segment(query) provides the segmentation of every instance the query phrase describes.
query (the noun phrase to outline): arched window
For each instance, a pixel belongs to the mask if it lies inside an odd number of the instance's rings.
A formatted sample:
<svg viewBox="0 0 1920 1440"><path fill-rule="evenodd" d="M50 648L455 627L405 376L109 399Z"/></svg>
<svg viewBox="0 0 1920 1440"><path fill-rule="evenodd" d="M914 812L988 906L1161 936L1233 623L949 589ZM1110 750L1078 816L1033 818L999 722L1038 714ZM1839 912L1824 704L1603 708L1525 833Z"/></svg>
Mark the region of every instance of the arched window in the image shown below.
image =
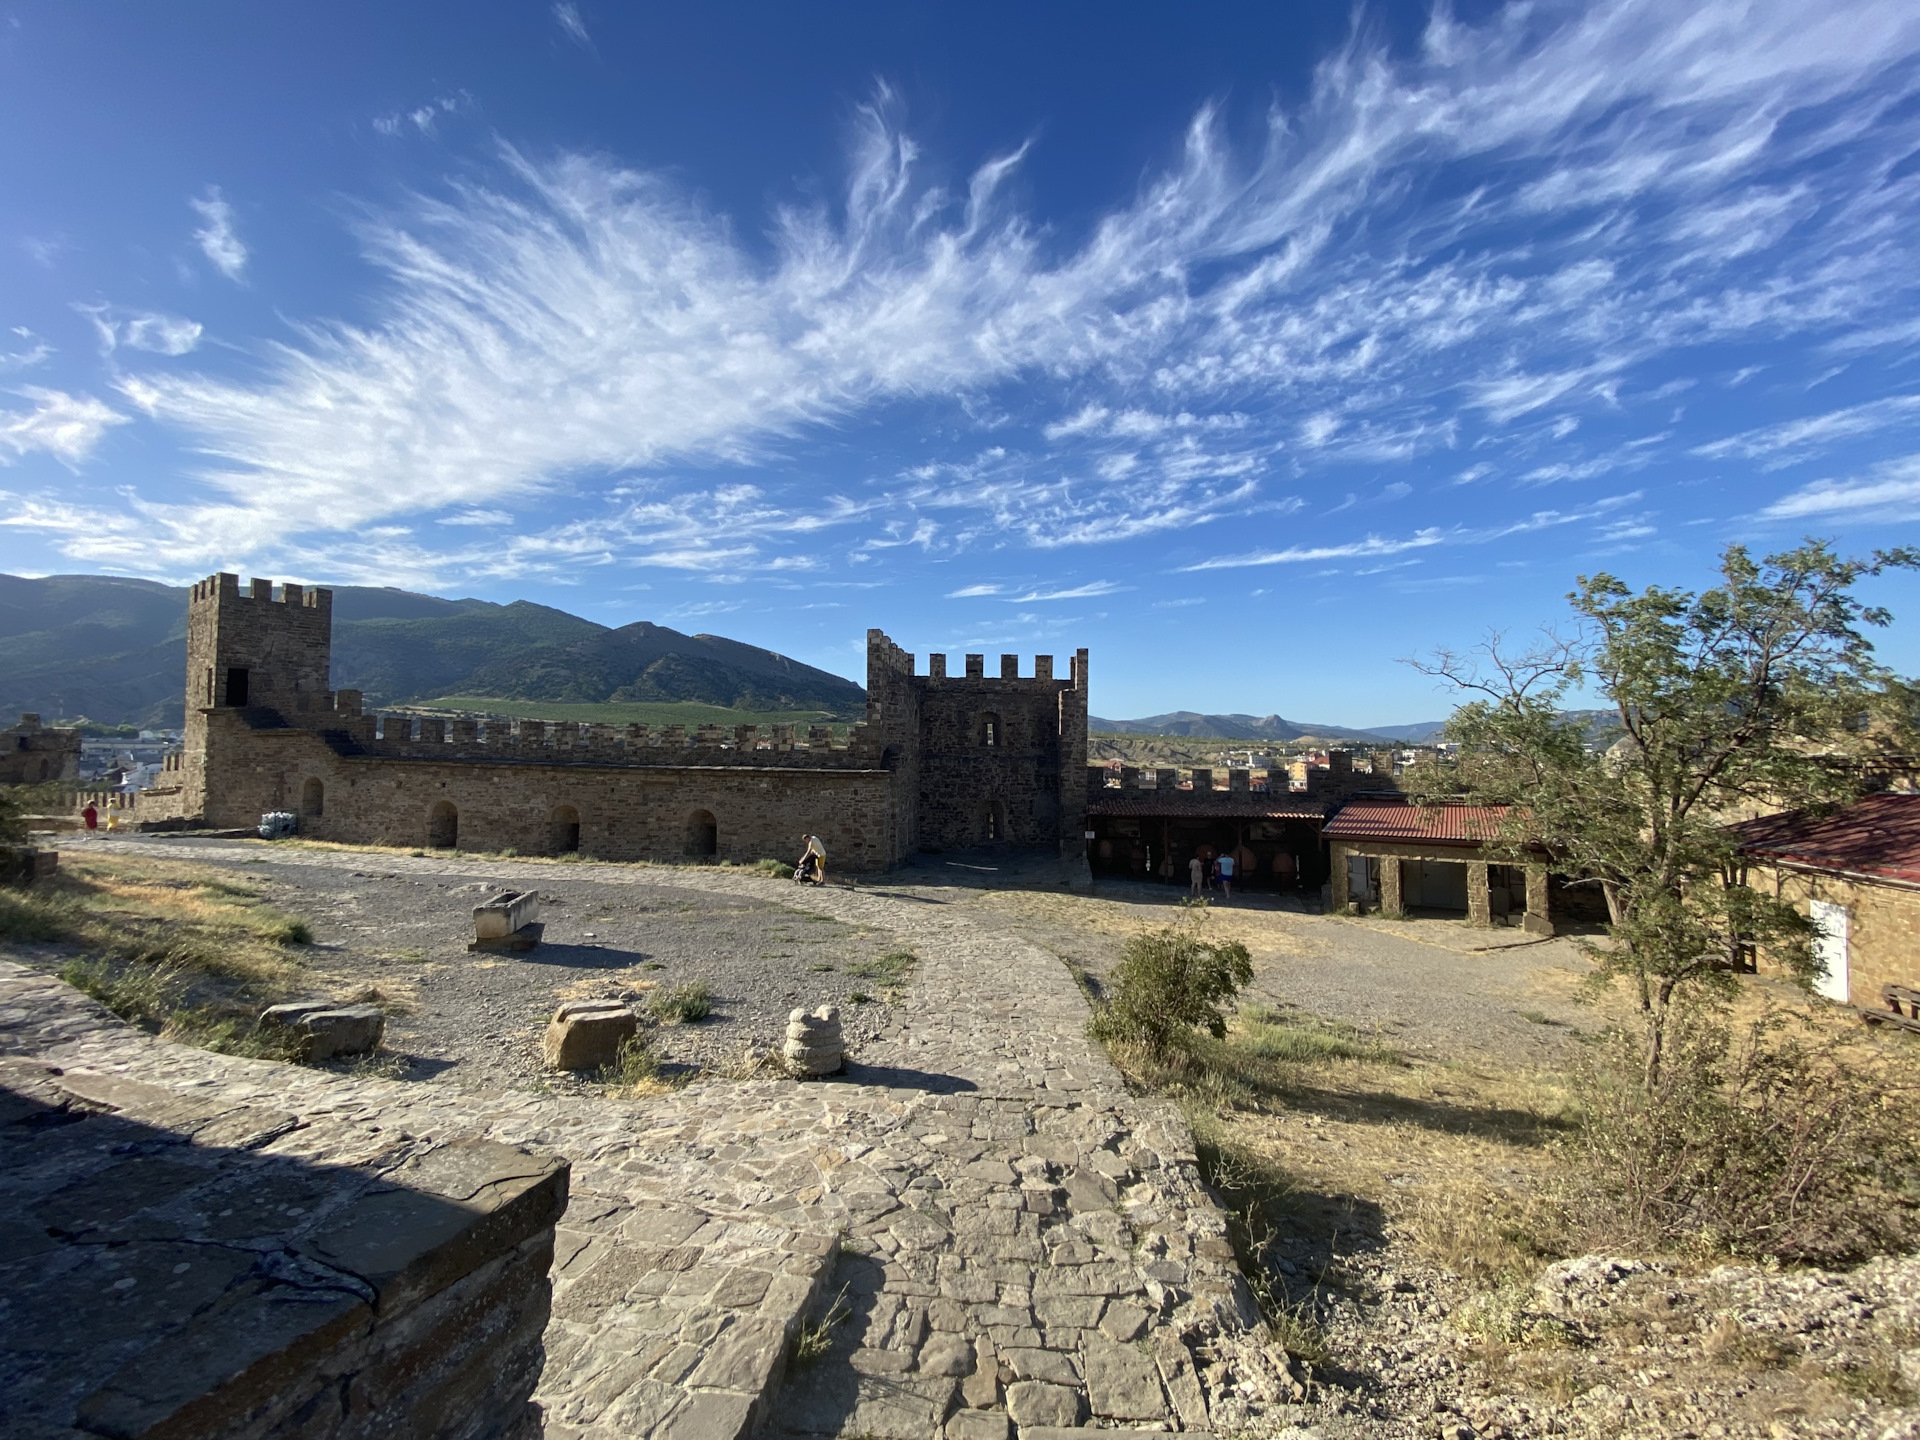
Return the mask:
<svg viewBox="0 0 1920 1440"><path fill-rule="evenodd" d="M581 829L578 811L570 805L561 805L554 808L549 818L549 839L548 846L550 853L561 854L578 852L580 845Z"/></svg>
<svg viewBox="0 0 1920 1440"><path fill-rule="evenodd" d="M712 812L704 809L693 811L688 822L686 842L686 852L689 857L698 859L718 857L717 821Z"/></svg>
<svg viewBox="0 0 1920 1440"><path fill-rule="evenodd" d="M427 831L427 844L429 848L452 849L457 847L458 835L458 821L456 808L450 801L440 800L433 805L429 813Z"/></svg>
<svg viewBox="0 0 1920 1440"><path fill-rule="evenodd" d="M1005 742L1000 717L996 714L989 712L980 716L979 729L979 744L993 749L999 747Z"/></svg>
<svg viewBox="0 0 1920 1440"><path fill-rule="evenodd" d="M321 818L324 814L324 783L318 778L308 778L302 787L301 808L302 815L311 818Z"/></svg>

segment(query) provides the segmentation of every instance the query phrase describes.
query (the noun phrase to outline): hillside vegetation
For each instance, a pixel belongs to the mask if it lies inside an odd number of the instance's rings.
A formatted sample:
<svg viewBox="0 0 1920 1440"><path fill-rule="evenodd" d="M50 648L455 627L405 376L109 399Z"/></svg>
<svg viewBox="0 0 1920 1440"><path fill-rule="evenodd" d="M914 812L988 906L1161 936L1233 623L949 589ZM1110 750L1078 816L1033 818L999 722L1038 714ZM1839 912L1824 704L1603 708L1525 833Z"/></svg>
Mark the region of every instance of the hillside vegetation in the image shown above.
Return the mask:
<svg viewBox="0 0 1920 1440"><path fill-rule="evenodd" d="M716 636L688 635L644 621L615 629L540 604L443 598L390 589L334 587L333 685L361 690L373 706L451 696L545 703L537 713L555 719L554 705L694 705L769 714L856 718L864 713L864 691L856 683L764 649ZM103 576L0 577L0 718L32 710L52 719L84 717L103 724L174 725L181 723L188 591L149 581ZM702 717L684 723L760 723L749 716Z"/></svg>

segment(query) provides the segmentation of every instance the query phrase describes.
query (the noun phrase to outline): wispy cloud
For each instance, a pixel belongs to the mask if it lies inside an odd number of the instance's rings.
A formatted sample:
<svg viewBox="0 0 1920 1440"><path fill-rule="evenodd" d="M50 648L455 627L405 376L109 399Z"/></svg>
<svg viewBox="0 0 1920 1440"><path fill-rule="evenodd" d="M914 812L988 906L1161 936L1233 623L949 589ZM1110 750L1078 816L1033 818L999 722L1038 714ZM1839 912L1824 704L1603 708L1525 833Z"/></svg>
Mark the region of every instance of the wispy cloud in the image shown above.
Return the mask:
<svg viewBox="0 0 1920 1440"><path fill-rule="evenodd" d="M534 159L506 149L492 178L463 178L365 221L360 239L385 278L357 324L308 322L244 376L129 373L127 398L208 455L200 499L156 514L153 541L163 553L236 555L292 543L341 555L414 516L487 510L563 493L588 511L637 474L654 477L650 505L692 513L708 477L681 481L678 470L763 461L823 426L897 401L947 398L957 415L992 415L994 451L966 459L986 421L929 460L821 513L815 496L767 479L739 533L633 518L541 542L623 562L705 569L811 556L818 523L846 528L838 551L853 558L908 544L949 551L1096 545L1302 507L1307 479L1334 465L1391 465L1486 444L1499 473L1540 481L1591 478L1597 461L1551 449L1653 388L1640 368L1708 343L1791 336L1813 343L1920 301L1906 234L1920 181L1895 169L1920 143L1920 12L1860 0L1809 9L1789 0L1625 1L1600 7L1516 6L1471 26L1440 11L1416 54L1395 57L1360 35L1320 66L1309 102L1271 115L1260 144L1236 149L1217 110L1196 114L1176 157L1078 237L1025 216L1008 197L1023 151L987 158L951 191L930 180L889 90L859 111L846 184L834 202L778 208L765 247L735 238L755 223L712 214L676 180L576 154ZM237 280L248 262L225 199L196 199L207 256ZM1306 535L1260 555L1351 558L1353 544L1425 545L1416 535L1342 543ZM1801 435L1719 441L1728 456L1793 453L1820 438L1816 418ZM580 10L560 4L553 22L584 43ZM388 535L388 557L423 541Z"/></svg>
<svg viewBox="0 0 1920 1440"><path fill-rule="evenodd" d="M15 326L10 332L20 344L18 349L0 350L0 373L16 372L34 368L46 362L54 353L53 347L27 327Z"/></svg>
<svg viewBox="0 0 1920 1440"><path fill-rule="evenodd" d="M75 395L62 391L29 386L8 392L31 403L27 411L0 407L0 464L10 464L34 452L45 452L72 469L86 461L111 427L127 423L127 418L88 394Z"/></svg>
<svg viewBox="0 0 1920 1440"><path fill-rule="evenodd" d="M395 138L409 132L421 136L430 136L436 131L439 121L444 117L458 114L471 108L473 98L466 91L452 95L440 96L411 108L375 117L370 124L377 133Z"/></svg>
<svg viewBox="0 0 1920 1440"><path fill-rule="evenodd" d="M566 37L584 48L592 48L592 41L578 5L571 0L558 0L551 9L554 20Z"/></svg>
<svg viewBox="0 0 1920 1440"><path fill-rule="evenodd" d="M1846 519L1876 518L1896 513L1906 517L1920 515L1920 455L1912 455L1877 466L1870 478L1843 481L1830 479L1818 480L1771 503L1760 512L1763 519L1794 520L1818 516Z"/></svg>
<svg viewBox="0 0 1920 1440"><path fill-rule="evenodd" d="M1571 511L1541 510L1506 524L1490 527L1427 527L1403 537L1393 538L1370 534L1358 540L1323 546L1291 546L1283 549L1217 557L1178 568L1182 573L1394 555L1441 546L1480 545L1522 534L1593 521L1642 498L1640 491L1608 498Z"/></svg>
<svg viewBox="0 0 1920 1440"><path fill-rule="evenodd" d="M1788 464L1818 452L1823 447L1834 442L1920 422L1920 395L1903 395L1760 428L1693 448L1693 453L1706 458L1736 457Z"/></svg>
<svg viewBox="0 0 1920 1440"><path fill-rule="evenodd" d="M209 187L204 195L190 199L189 204L205 223L194 232L194 238L206 258L227 278L238 283L243 279L250 252L237 234L233 206L223 197L219 187Z"/></svg>
<svg viewBox="0 0 1920 1440"><path fill-rule="evenodd" d="M149 311L122 311L110 306L97 304L76 306L94 325L103 353L110 354L121 347L169 356L185 355L196 349L204 332L201 324L185 317Z"/></svg>

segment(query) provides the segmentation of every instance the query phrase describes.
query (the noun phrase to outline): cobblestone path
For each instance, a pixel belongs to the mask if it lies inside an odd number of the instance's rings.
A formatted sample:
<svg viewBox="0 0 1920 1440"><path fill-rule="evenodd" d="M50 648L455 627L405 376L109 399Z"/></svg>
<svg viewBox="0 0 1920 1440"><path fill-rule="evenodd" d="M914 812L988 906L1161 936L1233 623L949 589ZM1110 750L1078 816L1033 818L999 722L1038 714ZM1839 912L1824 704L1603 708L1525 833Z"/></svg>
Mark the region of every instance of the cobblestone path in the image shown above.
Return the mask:
<svg viewBox="0 0 1920 1440"><path fill-rule="evenodd" d="M1258 1315L1233 1263L1224 1217L1198 1180L1189 1129L1171 1105L1130 1095L1085 1033L1087 1004L1060 961L1018 938L983 932L938 900L884 888L807 890L725 871L645 869L635 880L760 897L899 934L922 962L892 1027L835 1081L707 1080L656 1098L624 1102L356 1079L213 1055L145 1039L61 984L0 964L0 1050L74 1071L120 1074L235 1106L268 1103L301 1116L303 1128L272 1143L324 1161L409 1137L475 1136L554 1151L572 1161L572 1200L560 1230L541 1401L553 1439L729 1440L752 1432L904 1440L1059 1440L1047 1432L1082 1425L1205 1432L1211 1403L1229 1388L1284 1399L1291 1378L1241 1337ZM542 882L550 867L382 855L381 868ZM181 857L219 862L260 856L258 846L167 848ZM367 856L308 850L299 861L365 867ZM596 882L619 883L622 867L592 867Z"/></svg>

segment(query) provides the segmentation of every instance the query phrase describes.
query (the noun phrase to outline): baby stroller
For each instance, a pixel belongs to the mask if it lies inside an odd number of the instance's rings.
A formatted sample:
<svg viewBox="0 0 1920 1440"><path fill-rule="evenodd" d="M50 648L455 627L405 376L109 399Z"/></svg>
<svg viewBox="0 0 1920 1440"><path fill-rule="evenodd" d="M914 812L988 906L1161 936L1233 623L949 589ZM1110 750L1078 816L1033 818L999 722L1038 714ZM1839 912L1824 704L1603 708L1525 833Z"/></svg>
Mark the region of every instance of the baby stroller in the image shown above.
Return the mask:
<svg viewBox="0 0 1920 1440"><path fill-rule="evenodd" d="M819 858L810 850L801 859L792 876L795 883L810 883L815 881Z"/></svg>

